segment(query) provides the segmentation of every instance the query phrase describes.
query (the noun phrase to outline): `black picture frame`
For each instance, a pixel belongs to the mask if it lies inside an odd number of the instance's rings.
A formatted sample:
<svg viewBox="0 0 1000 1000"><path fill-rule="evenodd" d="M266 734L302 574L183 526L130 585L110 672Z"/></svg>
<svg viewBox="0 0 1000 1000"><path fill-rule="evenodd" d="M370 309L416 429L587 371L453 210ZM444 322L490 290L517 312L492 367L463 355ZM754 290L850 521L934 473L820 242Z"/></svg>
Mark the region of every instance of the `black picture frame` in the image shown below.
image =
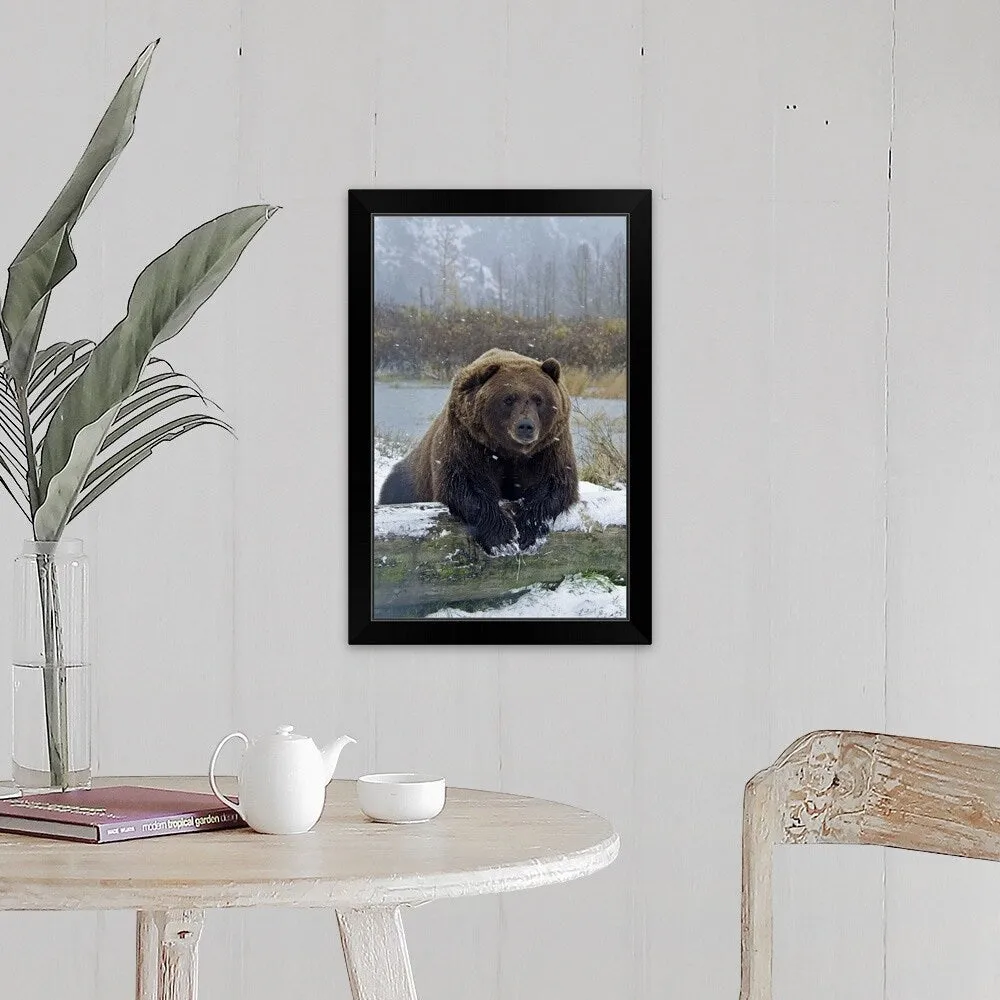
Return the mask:
<svg viewBox="0 0 1000 1000"><path fill-rule="evenodd" d="M349 577L348 638L349 644L649 644L651 640L652 598L651 438L652 348L651 325L651 190L645 189L353 189L349 191L348 482L348 571ZM374 411L373 312L375 307L374 219L383 216L559 216L624 215L627 219L627 506L627 614L626 618L444 619L375 617L373 597L374 521Z"/></svg>

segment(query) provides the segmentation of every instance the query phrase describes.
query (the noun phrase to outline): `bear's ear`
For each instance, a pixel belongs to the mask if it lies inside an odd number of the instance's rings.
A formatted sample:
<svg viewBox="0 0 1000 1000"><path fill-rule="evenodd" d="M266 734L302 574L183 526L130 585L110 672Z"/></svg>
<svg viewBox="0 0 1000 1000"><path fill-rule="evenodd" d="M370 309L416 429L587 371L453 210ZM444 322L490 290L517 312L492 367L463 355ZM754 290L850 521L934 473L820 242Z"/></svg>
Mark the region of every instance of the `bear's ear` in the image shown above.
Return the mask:
<svg viewBox="0 0 1000 1000"><path fill-rule="evenodd" d="M554 382L558 384L560 378L561 370L560 364L555 358L549 358L544 361L541 366L543 372L551 378Z"/></svg>
<svg viewBox="0 0 1000 1000"><path fill-rule="evenodd" d="M478 368L461 377L456 386L458 392L467 394L473 392L478 389L483 385L500 370L500 364L491 364L483 368Z"/></svg>

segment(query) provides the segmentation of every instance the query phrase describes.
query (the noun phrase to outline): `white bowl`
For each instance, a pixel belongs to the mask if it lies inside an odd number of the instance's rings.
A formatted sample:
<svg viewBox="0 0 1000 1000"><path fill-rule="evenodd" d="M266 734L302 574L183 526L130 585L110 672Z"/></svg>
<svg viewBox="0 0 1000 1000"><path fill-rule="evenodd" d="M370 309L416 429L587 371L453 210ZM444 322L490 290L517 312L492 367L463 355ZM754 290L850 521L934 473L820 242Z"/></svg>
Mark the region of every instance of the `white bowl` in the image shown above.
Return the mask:
<svg viewBox="0 0 1000 1000"><path fill-rule="evenodd" d="M444 778L410 773L367 774L357 779L357 792L362 811L374 821L390 823L416 823L426 821L438 815L444 806L446 786Z"/></svg>

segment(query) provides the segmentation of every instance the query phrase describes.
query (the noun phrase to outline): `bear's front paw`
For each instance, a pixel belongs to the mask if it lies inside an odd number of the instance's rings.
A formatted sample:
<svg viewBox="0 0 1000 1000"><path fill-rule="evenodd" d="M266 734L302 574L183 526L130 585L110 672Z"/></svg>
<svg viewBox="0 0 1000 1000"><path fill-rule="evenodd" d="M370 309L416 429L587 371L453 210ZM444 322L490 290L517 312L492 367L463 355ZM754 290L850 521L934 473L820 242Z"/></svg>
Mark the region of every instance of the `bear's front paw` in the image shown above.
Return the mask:
<svg viewBox="0 0 1000 1000"><path fill-rule="evenodd" d="M518 534L518 546L522 551L530 549L543 541L549 532L551 525L549 521L525 515L516 520Z"/></svg>
<svg viewBox="0 0 1000 1000"><path fill-rule="evenodd" d="M472 533L473 537L483 550L492 555L503 555L517 551L518 530L512 518L505 513L487 524L476 525Z"/></svg>

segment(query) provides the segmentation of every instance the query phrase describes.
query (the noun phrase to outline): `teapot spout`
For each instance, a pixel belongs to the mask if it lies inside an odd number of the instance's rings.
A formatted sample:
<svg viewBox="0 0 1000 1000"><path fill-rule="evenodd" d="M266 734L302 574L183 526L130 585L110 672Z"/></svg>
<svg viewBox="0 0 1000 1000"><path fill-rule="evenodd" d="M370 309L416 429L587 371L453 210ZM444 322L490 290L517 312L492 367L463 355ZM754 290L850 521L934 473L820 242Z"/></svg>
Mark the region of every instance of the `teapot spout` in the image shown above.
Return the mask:
<svg viewBox="0 0 1000 1000"><path fill-rule="evenodd" d="M341 752L346 745L358 742L346 734L327 746L321 748L321 754L325 771L325 776L327 783L331 780L334 774Z"/></svg>

